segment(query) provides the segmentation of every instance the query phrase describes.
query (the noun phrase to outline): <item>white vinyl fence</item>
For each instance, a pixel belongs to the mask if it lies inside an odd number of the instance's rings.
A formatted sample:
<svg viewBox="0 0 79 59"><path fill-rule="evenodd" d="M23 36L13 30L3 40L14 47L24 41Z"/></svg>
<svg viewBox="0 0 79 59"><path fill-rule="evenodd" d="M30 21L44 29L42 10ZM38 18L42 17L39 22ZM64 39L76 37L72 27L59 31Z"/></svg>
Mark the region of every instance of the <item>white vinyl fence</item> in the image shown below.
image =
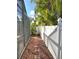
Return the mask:
<svg viewBox="0 0 79 59"><path fill-rule="evenodd" d="M42 39L46 42L45 43L49 50L52 55L53 55L54 59L62 59L62 37L61 39L62 32L62 28L61 24L62 26L61 18L59 18L58 21L58 25L56 26L41 26L37 27L41 30L40 31Z"/></svg>

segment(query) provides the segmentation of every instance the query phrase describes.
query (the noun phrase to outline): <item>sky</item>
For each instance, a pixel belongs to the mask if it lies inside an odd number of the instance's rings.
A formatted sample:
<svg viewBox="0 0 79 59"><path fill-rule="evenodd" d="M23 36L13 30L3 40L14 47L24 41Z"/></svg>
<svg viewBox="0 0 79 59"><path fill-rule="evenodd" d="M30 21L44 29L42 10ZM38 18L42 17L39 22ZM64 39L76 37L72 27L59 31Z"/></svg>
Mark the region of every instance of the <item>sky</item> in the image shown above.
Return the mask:
<svg viewBox="0 0 79 59"><path fill-rule="evenodd" d="M31 3L31 0L24 0L27 13L28 16L30 17L34 17L34 16L35 12L34 14L35 3Z"/></svg>

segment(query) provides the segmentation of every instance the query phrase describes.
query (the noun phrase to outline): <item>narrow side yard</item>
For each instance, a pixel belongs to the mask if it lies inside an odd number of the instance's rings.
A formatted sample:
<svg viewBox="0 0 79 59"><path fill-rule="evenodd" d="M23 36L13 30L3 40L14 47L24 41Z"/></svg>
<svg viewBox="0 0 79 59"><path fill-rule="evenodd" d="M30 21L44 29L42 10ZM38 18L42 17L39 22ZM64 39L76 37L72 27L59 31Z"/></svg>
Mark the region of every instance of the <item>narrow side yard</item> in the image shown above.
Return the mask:
<svg viewBox="0 0 79 59"><path fill-rule="evenodd" d="M25 49L21 57L21 59L55 59L53 57L46 46L44 42L41 38L36 36L37 37L31 37L30 41L29 41L28 45Z"/></svg>

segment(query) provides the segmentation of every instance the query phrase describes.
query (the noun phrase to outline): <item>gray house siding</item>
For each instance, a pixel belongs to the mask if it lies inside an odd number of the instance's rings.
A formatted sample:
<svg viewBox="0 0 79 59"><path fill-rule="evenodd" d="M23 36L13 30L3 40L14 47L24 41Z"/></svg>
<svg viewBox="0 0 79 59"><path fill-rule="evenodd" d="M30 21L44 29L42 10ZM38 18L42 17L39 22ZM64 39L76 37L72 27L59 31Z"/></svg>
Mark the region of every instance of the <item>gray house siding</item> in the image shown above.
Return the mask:
<svg viewBox="0 0 79 59"><path fill-rule="evenodd" d="M27 16L26 10L25 9L24 0L17 0L17 59L19 59L20 56L22 52L25 45L29 39L30 33L30 21L28 17Z"/></svg>

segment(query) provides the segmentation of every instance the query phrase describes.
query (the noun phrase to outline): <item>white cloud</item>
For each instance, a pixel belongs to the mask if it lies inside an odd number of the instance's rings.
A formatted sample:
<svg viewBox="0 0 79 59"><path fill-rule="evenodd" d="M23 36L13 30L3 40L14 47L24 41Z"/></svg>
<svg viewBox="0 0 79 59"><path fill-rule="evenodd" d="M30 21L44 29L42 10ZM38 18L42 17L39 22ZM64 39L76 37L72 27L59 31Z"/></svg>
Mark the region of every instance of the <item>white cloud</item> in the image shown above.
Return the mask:
<svg viewBox="0 0 79 59"><path fill-rule="evenodd" d="M34 17L35 13L34 10L31 10L30 15L30 17L34 18L35 16Z"/></svg>
<svg viewBox="0 0 79 59"><path fill-rule="evenodd" d="M35 14L33 9L32 11L31 9L30 15L34 15Z"/></svg>

